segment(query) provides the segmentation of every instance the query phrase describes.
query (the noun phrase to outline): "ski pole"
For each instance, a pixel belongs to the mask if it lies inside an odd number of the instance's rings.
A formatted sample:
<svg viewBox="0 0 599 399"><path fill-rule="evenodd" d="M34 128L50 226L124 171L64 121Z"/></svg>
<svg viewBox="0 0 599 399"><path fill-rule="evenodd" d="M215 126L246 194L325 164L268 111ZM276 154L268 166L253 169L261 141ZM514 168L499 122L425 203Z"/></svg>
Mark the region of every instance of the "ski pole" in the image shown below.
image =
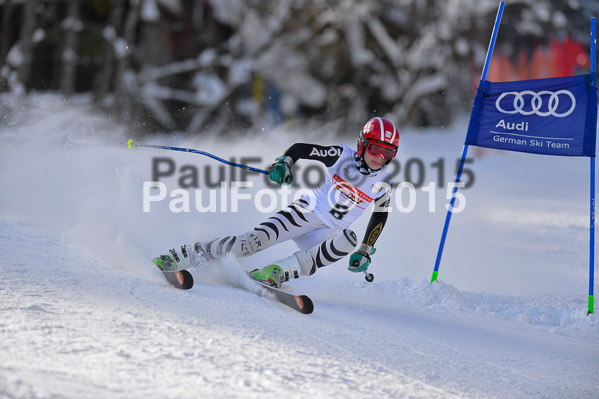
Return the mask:
<svg viewBox="0 0 599 399"><path fill-rule="evenodd" d="M365 275L365 279L367 282L371 282L374 280L374 276L372 273L368 273L365 269L363 272ZM353 265L354 267L358 267L359 266L359 262L358 260L354 260ZM372 253L370 254L374 254L374 247Z"/></svg>
<svg viewBox="0 0 599 399"><path fill-rule="evenodd" d="M139 144L135 143L131 138L127 144L128 148L131 149L134 147L140 147L161 149L168 150L185 152L198 154L207 156L218 161L226 164L232 166L253 171L264 174L269 175L268 171L262 169L256 168L246 165L235 163L224 159L204 151L193 149L176 147L159 145L143 144Z"/></svg>
<svg viewBox="0 0 599 399"><path fill-rule="evenodd" d="M365 269L363 272L365 275L365 279L367 282L371 282L374 280L374 276L372 273L368 273ZM358 267L359 265L359 261L357 260L355 260L353 264L353 266Z"/></svg>

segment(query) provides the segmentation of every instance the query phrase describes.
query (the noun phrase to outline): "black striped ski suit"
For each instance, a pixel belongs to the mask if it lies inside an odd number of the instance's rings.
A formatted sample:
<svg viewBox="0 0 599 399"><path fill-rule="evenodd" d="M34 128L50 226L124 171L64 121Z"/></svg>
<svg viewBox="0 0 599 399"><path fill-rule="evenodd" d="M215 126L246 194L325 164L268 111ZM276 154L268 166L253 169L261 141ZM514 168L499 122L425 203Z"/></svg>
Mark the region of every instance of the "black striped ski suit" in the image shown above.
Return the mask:
<svg viewBox="0 0 599 399"><path fill-rule="evenodd" d="M221 237L208 242L198 242L192 245L199 264L224 256L249 256L272 245L292 239L301 250L295 253L300 266L302 275L310 275L320 268L336 262L352 252L357 244L356 234L350 229L327 225L315 212L308 209L308 201L300 199L267 219L244 234ZM291 157L294 162L300 159L318 160L328 167L334 165L341 156L344 147L336 146L329 147L300 143L296 143L287 150L284 155ZM377 209L382 208L384 212L373 212L363 242L373 247L380 234L387 219L387 211L389 204L389 195L383 195L374 201Z"/></svg>
<svg viewBox="0 0 599 399"><path fill-rule="evenodd" d="M246 233L235 236L229 236L221 237L205 243L198 242L194 244L194 250L203 257L210 259L231 255L238 257L243 256L249 256L270 246L290 239L294 240L301 250L295 254L298 259L303 275L310 275L315 273L318 268L334 263L346 256L357 246L357 238L354 232L348 229L335 229L327 226L311 211L303 207L307 204L304 200L299 200L270 217Z"/></svg>

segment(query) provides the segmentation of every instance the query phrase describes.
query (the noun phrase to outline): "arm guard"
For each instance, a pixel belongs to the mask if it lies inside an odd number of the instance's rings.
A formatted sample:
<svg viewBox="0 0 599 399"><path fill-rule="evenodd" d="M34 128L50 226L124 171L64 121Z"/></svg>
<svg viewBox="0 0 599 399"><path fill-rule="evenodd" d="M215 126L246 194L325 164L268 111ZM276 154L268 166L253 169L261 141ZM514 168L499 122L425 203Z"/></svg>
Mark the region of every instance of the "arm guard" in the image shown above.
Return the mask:
<svg viewBox="0 0 599 399"><path fill-rule="evenodd" d="M381 197L376 199L374 205L375 207L368 224L362 243L372 248L379 237L388 218L388 212L390 204L390 194L387 193Z"/></svg>
<svg viewBox="0 0 599 399"><path fill-rule="evenodd" d="M338 160L342 153L343 147L339 146L325 146L303 143L295 143L287 149L283 155L291 158L294 163L299 159L306 159L321 161L325 166L330 167Z"/></svg>

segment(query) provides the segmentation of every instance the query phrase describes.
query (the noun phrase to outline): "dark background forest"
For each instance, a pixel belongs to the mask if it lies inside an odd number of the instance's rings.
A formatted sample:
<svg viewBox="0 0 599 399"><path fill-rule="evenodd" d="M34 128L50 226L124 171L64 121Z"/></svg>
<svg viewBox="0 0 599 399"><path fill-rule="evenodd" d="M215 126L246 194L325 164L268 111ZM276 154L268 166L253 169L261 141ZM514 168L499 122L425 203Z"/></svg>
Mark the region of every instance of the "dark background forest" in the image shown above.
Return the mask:
<svg viewBox="0 0 599 399"><path fill-rule="evenodd" d="M201 133L256 129L308 119L322 122L337 121L339 128L356 130L372 115L386 115L401 126L443 126L469 110L484 61L498 5L496 0L392 0L369 1L345 0L37 0L0 0L0 92L25 99L30 92L59 92L66 101L87 101L106 115L146 131ZM589 73L590 17L599 15L599 0L509 0L506 7L488 80L514 80Z"/></svg>

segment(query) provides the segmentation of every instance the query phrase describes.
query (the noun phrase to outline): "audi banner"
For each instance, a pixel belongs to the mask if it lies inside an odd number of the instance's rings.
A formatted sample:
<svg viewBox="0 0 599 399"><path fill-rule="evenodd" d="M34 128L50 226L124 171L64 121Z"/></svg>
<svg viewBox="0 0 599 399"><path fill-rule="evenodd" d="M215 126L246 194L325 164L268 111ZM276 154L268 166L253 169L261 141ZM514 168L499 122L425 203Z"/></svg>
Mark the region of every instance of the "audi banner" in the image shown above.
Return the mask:
<svg viewBox="0 0 599 399"><path fill-rule="evenodd" d="M590 86L590 75L498 83L482 81L476 94L465 144L498 149L550 155L595 157L597 114L597 88Z"/></svg>

